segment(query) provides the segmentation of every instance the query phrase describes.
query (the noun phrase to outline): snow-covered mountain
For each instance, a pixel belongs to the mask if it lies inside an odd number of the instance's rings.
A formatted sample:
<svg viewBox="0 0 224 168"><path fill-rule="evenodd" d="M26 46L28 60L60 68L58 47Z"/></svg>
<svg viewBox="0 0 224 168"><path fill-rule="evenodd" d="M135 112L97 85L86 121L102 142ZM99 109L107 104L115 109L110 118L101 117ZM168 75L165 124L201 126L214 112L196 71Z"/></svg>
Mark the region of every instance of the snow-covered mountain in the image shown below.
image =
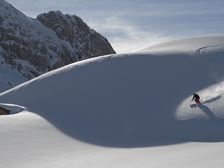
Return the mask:
<svg viewBox="0 0 224 168"><path fill-rule="evenodd" d="M28 17L8 3L3 0L0 0L0 65L0 69L4 69L0 73L0 91L16 85L21 82L32 78L49 71L68 64L85 59L102 55L115 53L109 42L105 38L95 31L91 29L77 16L73 15L63 14L59 11L53 11L40 15L35 19ZM6 70L9 73L5 73Z"/></svg>
<svg viewBox="0 0 224 168"><path fill-rule="evenodd" d="M223 85L224 69L224 35L177 40L160 44L135 53L119 55L110 55L93 58L66 66L50 72L5 92L0 95L0 101L4 107L10 109L16 115L0 116L0 140L1 166L21 168L49 167L60 168L64 167L93 168L106 168L123 167L134 168L145 167L200 168L211 167L222 168L224 164L223 158L224 150L224 126L223 122L224 112L224 89ZM203 104L195 106L191 99L194 91L201 96Z"/></svg>

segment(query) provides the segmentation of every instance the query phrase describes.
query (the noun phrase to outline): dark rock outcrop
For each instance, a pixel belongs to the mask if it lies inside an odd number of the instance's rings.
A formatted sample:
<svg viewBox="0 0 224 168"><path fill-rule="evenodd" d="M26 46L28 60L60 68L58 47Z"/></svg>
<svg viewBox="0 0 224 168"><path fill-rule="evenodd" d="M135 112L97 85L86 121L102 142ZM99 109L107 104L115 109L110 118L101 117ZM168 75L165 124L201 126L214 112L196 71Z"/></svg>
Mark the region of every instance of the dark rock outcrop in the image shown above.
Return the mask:
<svg viewBox="0 0 224 168"><path fill-rule="evenodd" d="M89 28L87 24L83 22L83 21L80 17L73 15L63 14L59 11L50 11L52 12L42 14L37 17L38 20L44 25L55 32L59 38L59 39L63 40L67 42L71 45L71 47L76 49L75 54L76 52L76 54L80 60L97 56L104 55L111 53L115 53L115 52L106 38L105 38L98 33L92 29Z"/></svg>

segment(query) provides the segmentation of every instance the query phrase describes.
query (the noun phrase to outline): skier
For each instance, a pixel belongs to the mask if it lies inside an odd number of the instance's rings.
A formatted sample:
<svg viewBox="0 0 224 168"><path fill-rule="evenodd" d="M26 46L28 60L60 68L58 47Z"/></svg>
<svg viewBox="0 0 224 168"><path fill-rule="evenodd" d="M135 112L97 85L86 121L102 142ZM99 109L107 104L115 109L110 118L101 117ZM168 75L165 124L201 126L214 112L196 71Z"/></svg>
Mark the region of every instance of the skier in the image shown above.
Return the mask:
<svg viewBox="0 0 224 168"><path fill-rule="evenodd" d="M193 96L192 100L190 101L194 101L193 100L197 103L195 104L200 104L201 103L200 100L200 96L198 94L194 93Z"/></svg>

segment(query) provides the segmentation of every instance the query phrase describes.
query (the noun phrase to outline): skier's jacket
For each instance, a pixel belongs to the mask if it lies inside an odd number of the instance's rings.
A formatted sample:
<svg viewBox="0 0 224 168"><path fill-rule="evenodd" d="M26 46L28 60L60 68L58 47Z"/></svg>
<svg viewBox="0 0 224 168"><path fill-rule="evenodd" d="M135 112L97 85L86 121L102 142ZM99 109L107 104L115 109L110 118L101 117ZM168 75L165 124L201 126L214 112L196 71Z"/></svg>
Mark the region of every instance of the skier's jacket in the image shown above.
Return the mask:
<svg viewBox="0 0 224 168"><path fill-rule="evenodd" d="M200 99L200 96L196 94L195 93L192 100L196 99Z"/></svg>
<svg viewBox="0 0 224 168"><path fill-rule="evenodd" d="M194 100L199 101L200 97L198 94L193 94L193 96L192 100Z"/></svg>

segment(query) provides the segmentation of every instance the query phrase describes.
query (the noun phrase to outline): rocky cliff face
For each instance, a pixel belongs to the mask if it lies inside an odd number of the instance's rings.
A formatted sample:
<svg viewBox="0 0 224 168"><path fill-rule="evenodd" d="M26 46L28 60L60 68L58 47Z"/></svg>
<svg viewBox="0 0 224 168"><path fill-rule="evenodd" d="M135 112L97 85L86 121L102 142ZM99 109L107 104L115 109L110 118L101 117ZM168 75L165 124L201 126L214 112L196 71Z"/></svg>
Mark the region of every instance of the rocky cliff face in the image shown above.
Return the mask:
<svg viewBox="0 0 224 168"><path fill-rule="evenodd" d="M78 57L78 59L82 59L87 58L103 55L110 53L115 53L115 52L106 38L105 38L98 33L92 29L90 29L86 23L84 23L80 17L73 15L63 14L59 11L50 11L52 12L42 14L37 17L38 20L44 25L55 32L60 39L63 40L67 41L73 48L76 48L76 54Z"/></svg>
<svg viewBox="0 0 224 168"><path fill-rule="evenodd" d="M68 64L81 60L102 55L115 53L109 42L102 36L94 30L89 28L88 25L83 22L82 19L74 15L64 15L59 11L46 13L39 15L35 20L26 16L11 5L3 0L0 0L0 66L8 72L12 69L14 76L18 74L25 80L30 79L49 71ZM8 76L1 71L0 74L0 84L7 76L7 84L15 85L16 81L10 80Z"/></svg>

